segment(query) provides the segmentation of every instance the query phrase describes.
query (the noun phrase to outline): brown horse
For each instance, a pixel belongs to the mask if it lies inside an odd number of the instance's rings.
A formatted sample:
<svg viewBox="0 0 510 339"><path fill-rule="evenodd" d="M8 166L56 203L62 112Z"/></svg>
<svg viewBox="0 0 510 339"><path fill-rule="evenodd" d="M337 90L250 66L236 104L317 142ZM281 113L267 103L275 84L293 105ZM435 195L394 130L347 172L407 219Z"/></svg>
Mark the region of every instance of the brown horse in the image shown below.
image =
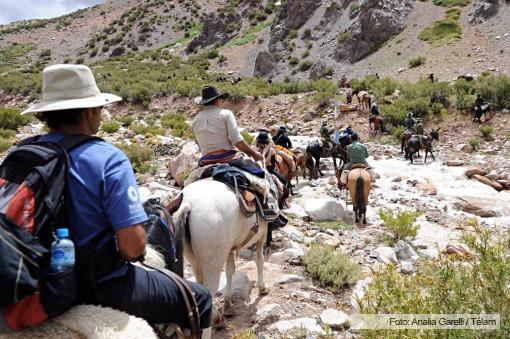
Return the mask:
<svg viewBox="0 0 510 339"><path fill-rule="evenodd" d="M370 129L373 129L374 135L377 135L377 132L380 131L382 135L385 131L384 124L384 119L378 115L374 116L371 116L369 119L369 125Z"/></svg>
<svg viewBox="0 0 510 339"><path fill-rule="evenodd" d="M288 184L288 187L291 195L295 195L294 194L291 182L294 177L294 173L292 171L291 167L287 162L280 154L277 153L275 154L277 171L285 178ZM296 175L296 182L298 180Z"/></svg>
<svg viewBox="0 0 510 339"><path fill-rule="evenodd" d="M306 152L300 150L296 150L293 152L296 160L297 171L296 176L296 182L298 182L299 174L300 170L303 175L303 178L306 178L306 163L307 159L306 156Z"/></svg>
<svg viewBox="0 0 510 339"><path fill-rule="evenodd" d="M372 102L372 97L369 93L368 91L360 91L357 95L359 105L360 105L362 110L367 109L365 110L369 110L371 106Z"/></svg>
<svg viewBox="0 0 510 339"><path fill-rule="evenodd" d="M355 212L355 221L357 225L361 226L366 224L366 211L368 204L368 198L370 193L371 187L371 179L370 175L365 168L354 165L350 171L348 175L347 186L353 206L354 214Z"/></svg>

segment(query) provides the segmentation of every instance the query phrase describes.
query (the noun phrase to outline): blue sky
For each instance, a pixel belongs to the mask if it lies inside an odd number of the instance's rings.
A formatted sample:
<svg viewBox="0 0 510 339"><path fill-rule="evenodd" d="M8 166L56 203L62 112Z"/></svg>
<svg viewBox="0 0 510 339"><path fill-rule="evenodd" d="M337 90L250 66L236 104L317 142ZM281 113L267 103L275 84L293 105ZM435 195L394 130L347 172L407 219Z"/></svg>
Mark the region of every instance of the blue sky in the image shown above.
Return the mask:
<svg viewBox="0 0 510 339"><path fill-rule="evenodd" d="M105 1L102 0L0 0L0 24L5 24L16 21L28 19L45 19L60 16L82 8L92 6Z"/></svg>

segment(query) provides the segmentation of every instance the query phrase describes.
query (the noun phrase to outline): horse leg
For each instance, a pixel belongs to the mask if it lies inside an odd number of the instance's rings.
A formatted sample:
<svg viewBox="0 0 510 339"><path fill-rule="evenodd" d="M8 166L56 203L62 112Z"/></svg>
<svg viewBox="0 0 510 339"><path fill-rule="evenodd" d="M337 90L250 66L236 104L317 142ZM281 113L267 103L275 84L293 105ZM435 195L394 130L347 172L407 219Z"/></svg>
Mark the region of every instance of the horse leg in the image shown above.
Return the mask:
<svg viewBox="0 0 510 339"><path fill-rule="evenodd" d="M433 161L435 161L435 157L431 149L430 152L430 153L432 157Z"/></svg>
<svg viewBox="0 0 510 339"><path fill-rule="evenodd" d="M269 290L265 285L263 274L264 255L263 257L264 240L263 242L264 237L260 237L262 238L256 243L256 262L258 278L257 286L259 290L259 295L267 295L269 292ZM267 228L268 226L266 226L266 230ZM267 221L266 224L267 225Z"/></svg>
<svg viewBox="0 0 510 339"><path fill-rule="evenodd" d="M235 252L231 251L229 254L227 259L225 272L226 274L226 286L224 296L224 308L223 312L224 316L229 317L233 317L234 315L232 302L231 297L231 291L232 281L233 275L235 271Z"/></svg>

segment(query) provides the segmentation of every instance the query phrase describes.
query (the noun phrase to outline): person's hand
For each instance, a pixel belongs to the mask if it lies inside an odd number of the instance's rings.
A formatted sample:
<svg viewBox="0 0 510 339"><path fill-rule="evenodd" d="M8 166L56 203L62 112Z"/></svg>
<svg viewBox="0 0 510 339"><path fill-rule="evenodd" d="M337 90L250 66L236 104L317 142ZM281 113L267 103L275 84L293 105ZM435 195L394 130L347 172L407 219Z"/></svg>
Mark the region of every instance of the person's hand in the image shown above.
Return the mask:
<svg viewBox="0 0 510 339"><path fill-rule="evenodd" d="M256 151L255 150L252 156L253 157L255 161L264 161L264 157L260 152Z"/></svg>

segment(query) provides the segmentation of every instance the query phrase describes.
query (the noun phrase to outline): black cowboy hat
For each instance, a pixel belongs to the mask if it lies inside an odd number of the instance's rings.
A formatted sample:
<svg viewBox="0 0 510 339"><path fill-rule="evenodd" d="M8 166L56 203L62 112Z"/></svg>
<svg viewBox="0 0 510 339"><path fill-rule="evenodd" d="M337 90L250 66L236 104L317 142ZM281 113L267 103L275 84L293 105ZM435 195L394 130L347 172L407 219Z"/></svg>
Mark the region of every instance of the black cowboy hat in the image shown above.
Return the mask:
<svg viewBox="0 0 510 339"><path fill-rule="evenodd" d="M219 98L222 99L226 99L230 96L229 95L228 93L220 93L220 92L216 87L212 86L204 86L202 89L202 95L199 102L197 103L200 105L204 105L213 101Z"/></svg>
<svg viewBox="0 0 510 339"><path fill-rule="evenodd" d="M270 141L270 139L268 133L265 132L261 132L257 135L256 139L258 143L264 144L268 144Z"/></svg>
<svg viewBox="0 0 510 339"><path fill-rule="evenodd" d="M285 131L288 129L284 126L280 126L279 129L281 131Z"/></svg>

